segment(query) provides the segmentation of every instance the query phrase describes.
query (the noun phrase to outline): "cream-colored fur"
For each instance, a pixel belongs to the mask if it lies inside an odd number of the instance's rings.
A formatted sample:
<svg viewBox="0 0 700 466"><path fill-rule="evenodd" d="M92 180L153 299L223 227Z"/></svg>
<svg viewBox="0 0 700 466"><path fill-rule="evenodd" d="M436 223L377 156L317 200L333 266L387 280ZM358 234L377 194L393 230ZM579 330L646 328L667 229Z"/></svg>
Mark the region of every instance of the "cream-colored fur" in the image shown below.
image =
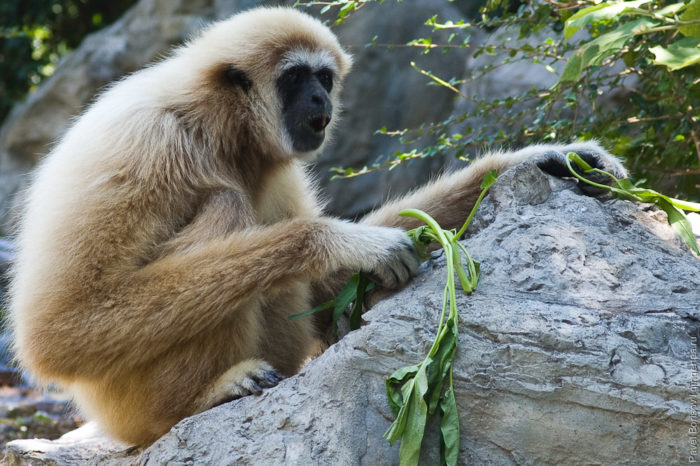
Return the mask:
<svg viewBox="0 0 700 466"><path fill-rule="evenodd" d="M483 173L492 167L502 170L528 157L531 153L495 154L373 213L358 225L324 216L300 161L317 153L294 154L282 124L275 82L285 62L307 60L312 64L332 61L337 76L330 97L337 114L339 89L351 63L330 31L317 21L297 11L281 8L252 10L215 24L162 62L131 75L106 91L78 120L35 171L17 240L19 248L11 292L11 313L17 358L40 382L56 382L72 390L79 407L117 438L132 444L149 444L181 419L229 399L255 392L278 381L272 369L288 376L296 372L310 350L315 333L311 319L288 320L289 315L311 308L313 292L323 283L339 283L338 275L366 269L387 287L402 285L419 264L404 229L414 226L413 220L396 217L398 210L409 206L426 210L447 228L460 225L475 199ZM253 84L249 90L233 87L221 78L226 66L232 64L246 72Z"/></svg>

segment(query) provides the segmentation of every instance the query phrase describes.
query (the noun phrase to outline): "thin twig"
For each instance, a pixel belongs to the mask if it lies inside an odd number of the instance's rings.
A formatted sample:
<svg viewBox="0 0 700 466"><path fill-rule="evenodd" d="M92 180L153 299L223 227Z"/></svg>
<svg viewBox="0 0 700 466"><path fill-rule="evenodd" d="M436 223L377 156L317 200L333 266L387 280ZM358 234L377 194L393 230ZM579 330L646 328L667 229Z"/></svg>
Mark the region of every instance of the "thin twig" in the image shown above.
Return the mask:
<svg viewBox="0 0 700 466"><path fill-rule="evenodd" d="M691 129L690 131L690 135L695 145L696 151L698 158L699 163L700 161L700 137L695 129Z"/></svg>

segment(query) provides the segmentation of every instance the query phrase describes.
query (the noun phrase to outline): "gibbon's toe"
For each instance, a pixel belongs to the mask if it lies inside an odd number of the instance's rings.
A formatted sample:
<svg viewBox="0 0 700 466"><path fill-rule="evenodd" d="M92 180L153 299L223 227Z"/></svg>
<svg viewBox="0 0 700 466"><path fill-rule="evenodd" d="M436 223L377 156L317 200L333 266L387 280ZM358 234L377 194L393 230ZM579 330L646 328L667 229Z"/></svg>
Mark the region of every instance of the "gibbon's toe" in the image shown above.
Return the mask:
<svg viewBox="0 0 700 466"><path fill-rule="evenodd" d="M565 160L565 154L560 151L554 150L548 150L537 157L537 166L546 173L559 178L572 176L567 167Z"/></svg>
<svg viewBox="0 0 700 466"><path fill-rule="evenodd" d="M215 402L211 404L211 408L249 395L261 395L264 389L274 387L285 377L266 363L262 363L257 367L252 368L234 377L227 377L228 379L218 395Z"/></svg>
<svg viewBox="0 0 700 466"><path fill-rule="evenodd" d="M283 380L285 376L274 370L270 370L257 374L250 374L245 378L231 385L227 394L214 403L212 407L221 405L240 398L251 395L260 396L265 388L272 388Z"/></svg>
<svg viewBox="0 0 700 466"><path fill-rule="evenodd" d="M537 163L538 167L548 174L561 178L573 176L566 165L566 156L570 151L577 154L592 167L608 172L617 178L627 178L627 172L616 157L608 153L596 143L579 143L561 147L561 150L548 150L541 155ZM612 185L615 180L604 174L595 172L585 173L573 162L571 167L581 176L597 184ZM592 196L598 196L607 194L608 190L590 185L580 180L578 185L585 194Z"/></svg>
<svg viewBox="0 0 700 466"><path fill-rule="evenodd" d="M261 375L259 383L264 388L270 388L275 386L285 378L282 374L273 369L271 370L265 370Z"/></svg>
<svg viewBox="0 0 700 466"><path fill-rule="evenodd" d="M629 174L618 158L611 154L601 147L597 142L590 142L573 143L564 147L564 153L575 152L592 167L600 169L612 174L617 178L626 178ZM610 178L604 175L598 175L604 177L606 185L610 183Z"/></svg>

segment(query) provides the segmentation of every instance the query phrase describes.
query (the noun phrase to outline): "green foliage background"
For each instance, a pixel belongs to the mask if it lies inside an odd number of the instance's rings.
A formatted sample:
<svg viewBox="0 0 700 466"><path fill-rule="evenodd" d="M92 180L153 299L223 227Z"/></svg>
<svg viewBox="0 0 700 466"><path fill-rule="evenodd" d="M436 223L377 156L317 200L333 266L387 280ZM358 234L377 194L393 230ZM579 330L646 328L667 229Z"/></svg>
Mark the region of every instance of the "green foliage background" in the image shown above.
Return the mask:
<svg viewBox="0 0 700 466"><path fill-rule="evenodd" d="M418 69L430 83L443 86L454 92L456 98L470 101L468 113L454 113L444 121L426 123L419 128L382 128L380 132L400 139L411 148L364 167L335 168L337 177L350 177L384 167L390 168L417 158L448 154L464 159L473 153L503 146L516 147L535 143L595 139L624 159L634 178L671 195L700 201L700 77L698 73L700 57L700 0L669 1L531 0L490 0L483 3L479 15L452 22L435 16L425 21L431 32L403 45L417 48L424 53L444 53L447 60L466 60L468 56L493 55L492 63L473 70L467 78L436 75L429 70ZM503 66L520 61L535 63L558 76L558 83L553 87L533 88L519 95L498 99L463 94L459 87L466 81L489 78L489 73ZM339 9L335 21L352 21L352 13L370 3L365 1L340 1L331 3ZM500 43L472 43L475 30L508 31ZM485 120L495 124L477 126L469 122ZM449 32L447 41L438 37L437 32ZM543 35L548 38L539 42L532 39Z"/></svg>
<svg viewBox="0 0 700 466"><path fill-rule="evenodd" d="M56 64L68 51L78 46L85 36L115 21L135 0L112 0L108 1L90 0L3 0L0 4L0 122L6 117L13 104L20 100L44 79L52 74Z"/></svg>

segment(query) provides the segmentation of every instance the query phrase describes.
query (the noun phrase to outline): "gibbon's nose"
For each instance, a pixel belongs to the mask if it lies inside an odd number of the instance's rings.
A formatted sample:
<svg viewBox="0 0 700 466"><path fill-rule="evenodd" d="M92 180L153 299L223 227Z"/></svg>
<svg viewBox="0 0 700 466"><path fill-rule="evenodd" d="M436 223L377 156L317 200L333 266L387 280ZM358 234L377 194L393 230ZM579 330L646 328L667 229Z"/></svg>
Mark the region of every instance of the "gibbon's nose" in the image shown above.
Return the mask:
<svg viewBox="0 0 700 466"><path fill-rule="evenodd" d="M320 106L323 106L324 102L324 100L322 96L318 94L313 94L311 99L313 104Z"/></svg>
<svg viewBox="0 0 700 466"><path fill-rule="evenodd" d="M306 105L307 115L304 120L306 125L315 133L320 135L328 125L331 119L332 111L332 104L325 90L316 82L311 87L308 93L302 98Z"/></svg>

